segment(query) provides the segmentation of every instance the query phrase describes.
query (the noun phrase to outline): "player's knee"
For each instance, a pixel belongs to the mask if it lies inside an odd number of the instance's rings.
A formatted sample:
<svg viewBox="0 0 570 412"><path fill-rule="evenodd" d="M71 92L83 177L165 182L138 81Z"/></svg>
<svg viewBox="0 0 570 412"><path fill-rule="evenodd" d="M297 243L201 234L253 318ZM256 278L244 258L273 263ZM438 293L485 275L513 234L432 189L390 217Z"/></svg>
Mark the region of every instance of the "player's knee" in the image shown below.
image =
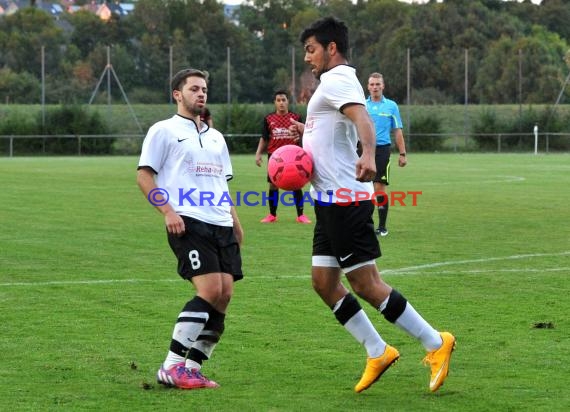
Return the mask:
<svg viewBox="0 0 570 412"><path fill-rule="evenodd" d="M350 283L351 288L355 294L361 298L365 298L366 296L366 285L361 282L360 282L353 280Z"/></svg>
<svg viewBox="0 0 570 412"><path fill-rule="evenodd" d="M370 285L366 286L359 284L355 286L351 285L353 292L361 299L369 303L370 305L375 306L375 304L378 300L378 296L379 296L381 292L379 290L371 288Z"/></svg>
<svg viewBox="0 0 570 412"><path fill-rule="evenodd" d="M379 303L383 301L390 293L390 287L385 283L381 280L365 281L358 281L352 280L350 283L352 289L357 296L367 302L371 305L376 307Z"/></svg>
<svg viewBox="0 0 570 412"><path fill-rule="evenodd" d="M230 291L225 291L221 284L217 282L212 282L206 285L201 285L198 289L198 295L210 303L212 306L217 307L225 301L229 302L231 295Z"/></svg>
<svg viewBox="0 0 570 412"><path fill-rule="evenodd" d="M318 295L323 296L324 293L326 289L322 283L318 281L313 278L312 281L312 285L313 289Z"/></svg>
<svg viewBox="0 0 570 412"><path fill-rule="evenodd" d="M325 282L319 281L313 278L312 281L312 285L315 292L322 298L326 301L327 301L327 297L335 293L337 286L336 284L330 284L329 282Z"/></svg>
<svg viewBox="0 0 570 412"><path fill-rule="evenodd" d="M228 290L221 288L215 290L214 294L211 295L212 301L212 306L217 310L223 312L227 309L231 300L233 294L232 290Z"/></svg>
<svg viewBox="0 0 570 412"><path fill-rule="evenodd" d="M216 308L223 309L224 312L227 307L228 307L231 300L233 294L232 291L224 290L223 290L220 295L216 305Z"/></svg>

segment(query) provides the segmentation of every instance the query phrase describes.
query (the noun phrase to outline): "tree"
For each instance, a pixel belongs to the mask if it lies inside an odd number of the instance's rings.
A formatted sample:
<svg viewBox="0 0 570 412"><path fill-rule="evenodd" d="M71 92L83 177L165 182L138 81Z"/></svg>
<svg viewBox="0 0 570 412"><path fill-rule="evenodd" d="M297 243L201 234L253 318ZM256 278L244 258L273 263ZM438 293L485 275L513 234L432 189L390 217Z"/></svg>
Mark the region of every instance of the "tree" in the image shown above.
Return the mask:
<svg viewBox="0 0 570 412"><path fill-rule="evenodd" d="M108 40L107 24L96 15L88 11L84 10L71 14L67 15L67 19L74 26L69 40L70 44L75 45L80 52L80 58L85 58L100 44L106 45L111 43L109 38Z"/></svg>
<svg viewBox="0 0 570 412"><path fill-rule="evenodd" d="M447 0L441 3L433 0L425 4L409 4L393 0L259 0L250 0L240 7L234 19L228 19L219 0L138 0L132 14L120 18L115 14L107 23L86 11L67 16L64 22L72 25L72 30L63 31L51 16L41 10L26 8L0 19L0 66L14 73L26 73L41 81L41 47L45 46L47 102L83 102L90 93L106 64L106 46L112 46L112 63L127 93L134 89L143 99L160 96L169 101L170 51L172 51L172 71L191 66L210 71L210 103L226 102L229 88L232 102L267 102L275 89L293 85L295 75L297 100L307 101L315 86L314 78L307 72L299 39L302 29L319 17L335 14L349 25L351 43L348 56L364 86L369 72L380 71L386 76L388 96L403 102L407 96L407 50L411 50L411 79L412 101L423 101L463 103L465 90L465 50L468 50L468 102L518 102L518 49L522 50L524 103L552 102L568 71L562 60L568 48L570 0L544 0L539 7L527 1L521 3L496 0ZM14 90L6 90L11 99L18 94L19 82L10 77ZM293 47L296 66L291 70ZM227 59L228 47L231 54L230 68Z"/></svg>
<svg viewBox="0 0 570 412"><path fill-rule="evenodd" d="M257 63L253 69L257 72L255 76L255 87L249 90L253 101L267 101L272 95L276 88L283 85L279 84L283 79L283 75L276 78L274 73L281 71L290 72L292 47L299 51L298 36L300 32L293 20L295 15L303 14L310 6L309 2L302 0L283 0L273 1L268 3L262 0L255 0L252 4L243 6L240 12L240 25L246 28L251 35L251 39L255 44L254 49L259 52L255 59ZM302 70L302 59L296 59L296 67ZM291 84L291 76L289 76L289 84Z"/></svg>
<svg viewBox="0 0 570 412"><path fill-rule="evenodd" d="M11 15L5 16L0 20L0 67L8 67L16 72L29 72L41 79L41 47L45 46L45 62L46 72L57 72L61 58L61 46L65 41L62 30L55 26L54 20L46 13L35 8L27 7Z"/></svg>
<svg viewBox="0 0 570 412"><path fill-rule="evenodd" d="M41 85L37 78L28 72L15 73L10 68L2 68L0 71L0 102L5 103L18 103L23 104L36 103L40 103L40 97Z"/></svg>
<svg viewBox="0 0 570 412"><path fill-rule="evenodd" d="M559 33L560 37L570 42L570 2L562 0L543 0L539 9L539 17L538 22L551 32Z"/></svg>
<svg viewBox="0 0 570 412"><path fill-rule="evenodd" d="M522 82L523 98L522 103L549 103L555 101L565 77L566 67L563 59L569 47L558 35L550 33L540 26L534 26L531 35L512 39L505 36L489 45L489 50L478 71L475 89L481 102L490 104L505 103L511 103L518 100L519 80L519 49L523 57L521 64L523 76Z"/></svg>
<svg viewBox="0 0 570 412"><path fill-rule="evenodd" d="M354 46L352 56L357 68L359 77L363 85L367 84L369 74L373 72L380 72L385 76L386 86L386 93L398 101L403 102L406 96L406 88L407 80L406 76L407 48L411 46L415 31L411 28L413 8L407 4L385 0L379 0L366 3L358 15L358 24L352 31L352 39Z"/></svg>

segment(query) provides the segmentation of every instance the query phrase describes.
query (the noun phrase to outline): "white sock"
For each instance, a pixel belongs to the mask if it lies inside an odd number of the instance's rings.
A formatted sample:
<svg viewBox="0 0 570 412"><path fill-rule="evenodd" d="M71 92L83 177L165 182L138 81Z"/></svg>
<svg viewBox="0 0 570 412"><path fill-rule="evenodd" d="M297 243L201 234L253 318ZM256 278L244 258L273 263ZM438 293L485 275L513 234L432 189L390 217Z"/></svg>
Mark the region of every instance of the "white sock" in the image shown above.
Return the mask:
<svg viewBox="0 0 570 412"><path fill-rule="evenodd" d="M191 370L194 369L195 369L199 371L201 369L201 365L193 360L187 359L185 364L186 368Z"/></svg>
<svg viewBox="0 0 570 412"><path fill-rule="evenodd" d="M417 312L409 302L407 302L406 307L404 311L395 322L396 325L405 331L410 335L421 341L422 344L427 351L432 351L441 347L442 341L440 334Z"/></svg>
<svg viewBox="0 0 570 412"><path fill-rule="evenodd" d="M360 310L343 325L355 339L365 347L368 357L373 358L381 356L384 352L386 348L386 342L381 337L374 327L366 314L363 310Z"/></svg>
<svg viewBox="0 0 570 412"><path fill-rule="evenodd" d="M179 363L184 362L184 357L181 356L171 351L169 351L167 356L163 364L163 368L165 369L169 369L175 365Z"/></svg>

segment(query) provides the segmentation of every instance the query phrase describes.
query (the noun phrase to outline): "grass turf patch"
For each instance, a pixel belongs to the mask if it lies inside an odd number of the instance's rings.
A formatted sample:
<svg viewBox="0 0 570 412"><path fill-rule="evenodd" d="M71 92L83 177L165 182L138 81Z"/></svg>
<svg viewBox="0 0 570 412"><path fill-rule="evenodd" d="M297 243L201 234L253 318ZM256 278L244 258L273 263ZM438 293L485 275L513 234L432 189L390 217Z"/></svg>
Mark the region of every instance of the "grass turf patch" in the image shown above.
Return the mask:
<svg viewBox="0 0 570 412"><path fill-rule="evenodd" d="M565 410L570 408L565 377L570 375L567 286L570 269L570 244L567 225L570 158L566 155L411 155L407 168L392 168L392 191L421 191L416 206L394 204L387 219L391 235L381 239L383 255L377 262L386 280L403 293L420 313L438 329L452 331L459 339L447 382L435 395L428 392L428 369L420 365L424 354L421 345L363 305L385 340L399 349L402 359L370 389L358 395L352 391L364 367L365 353L338 323L310 287L310 258L312 226L295 224L295 208L279 206L279 223L268 225L259 224L268 207L240 206L238 211L246 234L243 254L245 279L237 283L224 336L203 373L223 385L218 390L184 391L166 389L155 383L155 374L167 351L173 324L182 306L193 294L192 287L177 276L175 259L167 244L161 217L148 203L135 184L136 158L24 158L0 159L3 189L0 193L0 308L3 315L1 349L4 367L0 370L0 408L4 410L125 410L188 409L224 411L367 410ZM264 191L267 186L264 170L255 166L253 156L233 156L235 178L229 185L232 191Z"/></svg>

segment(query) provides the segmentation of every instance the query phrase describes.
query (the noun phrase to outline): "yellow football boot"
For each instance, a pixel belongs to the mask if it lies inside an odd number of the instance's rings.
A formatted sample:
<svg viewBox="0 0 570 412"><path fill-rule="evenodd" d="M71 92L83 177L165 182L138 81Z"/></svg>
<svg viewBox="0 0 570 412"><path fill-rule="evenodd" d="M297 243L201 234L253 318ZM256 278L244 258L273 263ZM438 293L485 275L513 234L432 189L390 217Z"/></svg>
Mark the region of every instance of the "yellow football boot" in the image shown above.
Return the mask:
<svg viewBox="0 0 570 412"><path fill-rule="evenodd" d="M368 388L381 377L382 374L393 364L399 359L399 352L393 347L389 345L386 345L386 349L382 355L376 358L368 358L364 372L359 382L354 388L355 392L359 393Z"/></svg>
<svg viewBox="0 0 570 412"><path fill-rule="evenodd" d="M443 343L440 348L428 353L422 362L427 365L429 364L431 368L431 375L429 387L431 392L437 391L443 384L448 374L451 356L456 344L456 340L454 336L448 332L442 332L440 333Z"/></svg>

